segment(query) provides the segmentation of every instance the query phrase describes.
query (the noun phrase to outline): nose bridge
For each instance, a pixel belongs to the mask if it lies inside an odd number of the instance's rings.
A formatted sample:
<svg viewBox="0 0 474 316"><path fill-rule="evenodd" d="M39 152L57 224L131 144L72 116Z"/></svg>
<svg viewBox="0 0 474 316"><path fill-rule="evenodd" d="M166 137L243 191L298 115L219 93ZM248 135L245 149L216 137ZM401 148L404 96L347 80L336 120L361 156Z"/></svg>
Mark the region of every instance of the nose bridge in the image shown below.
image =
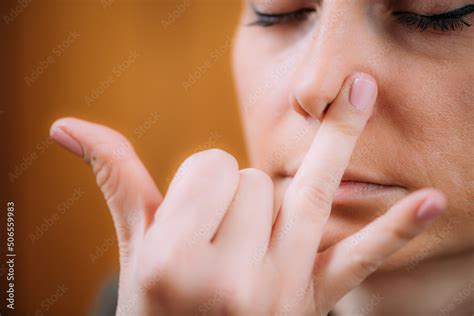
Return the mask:
<svg viewBox="0 0 474 316"><path fill-rule="evenodd" d="M367 41L362 39L367 31L364 30L360 21L363 17L357 15L357 11L352 6L354 2L350 0L335 1L326 8L313 32L310 45L308 45L295 73L292 84L292 91L290 97L293 107L298 111L314 117L320 118L324 110L336 97L345 79L354 72L364 69L364 52Z"/></svg>

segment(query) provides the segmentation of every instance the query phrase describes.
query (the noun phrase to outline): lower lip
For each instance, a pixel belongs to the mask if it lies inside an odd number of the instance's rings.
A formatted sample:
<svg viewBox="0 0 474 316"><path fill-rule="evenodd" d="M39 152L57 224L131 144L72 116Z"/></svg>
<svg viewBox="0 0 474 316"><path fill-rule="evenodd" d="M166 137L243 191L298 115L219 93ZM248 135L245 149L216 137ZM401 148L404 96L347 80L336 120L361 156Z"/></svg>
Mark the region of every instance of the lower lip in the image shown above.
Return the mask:
<svg viewBox="0 0 474 316"><path fill-rule="evenodd" d="M376 198L382 198L387 195L391 194L404 188L397 186L387 185L383 185L371 183L350 181L342 181L335 195L333 203L341 203L360 200L359 201Z"/></svg>

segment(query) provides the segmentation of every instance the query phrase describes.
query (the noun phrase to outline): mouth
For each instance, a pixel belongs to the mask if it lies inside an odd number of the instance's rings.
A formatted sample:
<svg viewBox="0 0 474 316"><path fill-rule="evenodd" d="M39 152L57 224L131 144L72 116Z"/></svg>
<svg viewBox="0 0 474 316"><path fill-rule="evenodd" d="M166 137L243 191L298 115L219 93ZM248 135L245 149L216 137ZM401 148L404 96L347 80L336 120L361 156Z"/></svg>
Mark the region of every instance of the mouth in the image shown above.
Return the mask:
<svg viewBox="0 0 474 316"><path fill-rule="evenodd" d="M338 189L333 200L335 204L342 204L345 202L358 201L362 201L366 199L370 199L383 198L394 194L401 191L406 191L406 187L382 175L368 171L356 171L348 169L344 174Z"/></svg>
<svg viewBox="0 0 474 316"><path fill-rule="evenodd" d="M380 172L368 170L356 170L348 168L344 174L339 185L332 202L331 216L328 222L319 247L319 251L323 251L332 245L360 229L376 218L384 214L390 207L409 193L409 189L405 186ZM281 196L284 194L295 176L296 172L283 173L278 176L275 186Z"/></svg>
<svg viewBox="0 0 474 316"><path fill-rule="evenodd" d="M375 202L379 202L383 200L386 202L404 195L408 190L405 186L382 175L369 171L356 171L347 169L342 178L333 200L333 205L348 205L365 204ZM284 178L293 179L295 173L284 176Z"/></svg>
<svg viewBox="0 0 474 316"><path fill-rule="evenodd" d="M403 187L398 185L375 183L371 182L352 180L342 180L336 193L333 202L335 205L352 203L359 202L363 202L367 200L382 199L387 198L394 195L396 193L407 190Z"/></svg>

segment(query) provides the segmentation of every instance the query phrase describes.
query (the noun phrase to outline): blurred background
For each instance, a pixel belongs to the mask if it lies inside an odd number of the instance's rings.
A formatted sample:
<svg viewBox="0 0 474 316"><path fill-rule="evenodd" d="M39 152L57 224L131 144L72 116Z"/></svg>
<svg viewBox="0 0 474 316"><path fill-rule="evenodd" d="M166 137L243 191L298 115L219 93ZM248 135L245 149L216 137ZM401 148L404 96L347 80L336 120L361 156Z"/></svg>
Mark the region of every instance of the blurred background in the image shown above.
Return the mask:
<svg viewBox="0 0 474 316"><path fill-rule="evenodd" d="M118 270L118 255L112 222L103 198L87 165L52 142L48 136L50 124L57 118L71 116L101 123L118 130L129 138L163 193L183 158L194 152L215 147L221 148L236 156L243 167L247 164L231 77L230 63L231 41L240 8L239 0L0 0L1 59L0 114L2 144L1 170L3 177L1 188L2 210L0 236L5 250L7 202L15 203L15 311L6 311L4 297L1 304L2 315L86 315L91 313L105 284L114 278ZM0 265L1 294L5 295L8 271L6 259L2 258Z"/></svg>

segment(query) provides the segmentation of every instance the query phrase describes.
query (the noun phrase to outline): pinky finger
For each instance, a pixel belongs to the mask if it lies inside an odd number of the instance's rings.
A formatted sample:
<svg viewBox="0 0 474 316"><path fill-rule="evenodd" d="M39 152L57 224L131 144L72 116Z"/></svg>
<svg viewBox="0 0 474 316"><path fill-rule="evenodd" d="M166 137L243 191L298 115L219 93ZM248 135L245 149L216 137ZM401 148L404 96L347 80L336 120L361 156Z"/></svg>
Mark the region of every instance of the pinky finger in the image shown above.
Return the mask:
<svg viewBox="0 0 474 316"><path fill-rule="evenodd" d="M423 189L412 194L397 203L385 214L374 221L357 233L341 241L318 255L315 278L317 286L322 293L327 293L330 300L323 302L330 308L346 294L379 268L387 258L405 245L424 230L435 219L446 209L446 200L442 193L433 189Z"/></svg>

